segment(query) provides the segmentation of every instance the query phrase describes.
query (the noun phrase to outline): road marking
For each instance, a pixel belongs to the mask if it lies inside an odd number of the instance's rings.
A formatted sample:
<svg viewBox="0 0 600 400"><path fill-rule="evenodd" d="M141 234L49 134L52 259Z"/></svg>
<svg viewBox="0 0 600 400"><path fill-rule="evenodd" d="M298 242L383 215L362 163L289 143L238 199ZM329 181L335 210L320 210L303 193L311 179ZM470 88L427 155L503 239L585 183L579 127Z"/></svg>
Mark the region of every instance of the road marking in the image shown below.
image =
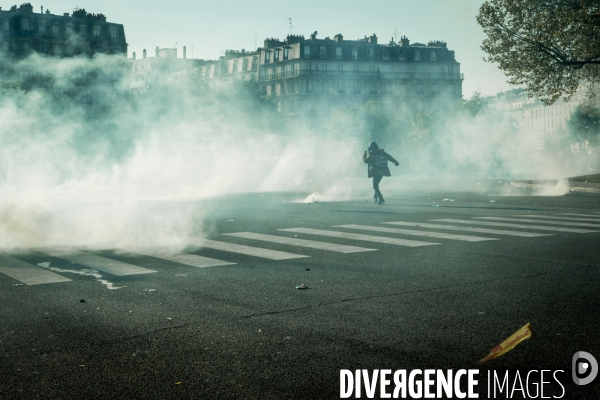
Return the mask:
<svg viewBox="0 0 600 400"><path fill-rule="evenodd" d="M547 219L554 220L579 221L598 222L600 222L600 220L591 218L585 218L563 217L551 216L533 215L516 215L520 217Z"/></svg>
<svg viewBox="0 0 600 400"><path fill-rule="evenodd" d="M594 218L600 218L600 215L581 214L578 213L560 213L557 215L565 215L582 216Z"/></svg>
<svg viewBox="0 0 600 400"><path fill-rule="evenodd" d="M555 225L570 226L578 226L585 227L600 228L600 224L593 224L583 223L569 222L547 221L533 220L513 218L495 217L473 217L476 219L496 220L505 221L521 222L530 223L538 223Z"/></svg>
<svg viewBox="0 0 600 400"><path fill-rule="evenodd" d="M71 281L70 279L25 262L16 258L0 253L0 272L27 285L33 285L46 284Z"/></svg>
<svg viewBox="0 0 600 400"><path fill-rule="evenodd" d="M375 251L378 249L373 249L353 246L343 245L325 242L316 241L294 238L270 235L248 232L240 232L238 233L234 233L224 234L224 235L257 240L294 246L306 247L311 248L342 253L353 253L371 251Z"/></svg>
<svg viewBox="0 0 600 400"><path fill-rule="evenodd" d="M305 258L310 256L296 254L273 250L242 245L205 239L193 238L188 238L189 244L199 247L210 248L223 251L248 255L263 258L275 260L281 260L301 258Z"/></svg>
<svg viewBox="0 0 600 400"><path fill-rule="evenodd" d="M401 221L399 222L384 222L384 224L388 224L397 225L419 227L425 228L442 229L471 232L485 233L501 235L505 235L523 237L529 237L552 236L552 234L546 234L526 232L513 231L505 230L500 230L481 228L466 227L460 226L446 225L434 224L406 222Z"/></svg>
<svg viewBox="0 0 600 400"><path fill-rule="evenodd" d="M67 260L78 264L114 275L118 276L135 275L139 274L156 273L157 271L152 270L103 257L90 253L70 248L63 247L61 248L49 248L39 249L39 251L51 256Z"/></svg>
<svg viewBox="0 0 600 400"><path fill-rule="evenodd" d="M490 226L496 226L518 228L538 230L554 231L559 232L584 233L591 233L600 232L600 231L594 230L581 229L571 228L553 227L545 226L527 225L504 223L499 223L483 221L464 220L450 219L435 219L429 221L445 222L465 224L483 225Z"/></svg>
<svg viewBox="0 0 600 400"><path fill-rule="evenodd" d="M192 254L175 252L174 253L166 252L158 252L154 253L150 252L138 252L136 253L156 258L199 268L215 267L218 266L234 265L237 263L228 262L216 259Z"/></svg>
<svg viewBox="0 0 600 400"><path fill-rule="evenodd" d="M388 244L412 247L426 246L431 245L436 245L441 243L424 242L379 236L366 235L335 231L322 230L306 228L289 228L287 229L278 229L282 231L301 233L325 236L347 239L365 241Z"/></svg>
<svg viewBox="0 0 600 400"><path fill-rule="evenodd" d="M348 225L338 225L333 227L343 228L363 230L367 230L371 231L393 233L417 236L431 237L436 238L456 240L475 242L493 240L500 240L496 238L489 238L465 235L451 234L435 232L420 231L404 229L390 228L375 226L369 226L350 224Z"/></svg>

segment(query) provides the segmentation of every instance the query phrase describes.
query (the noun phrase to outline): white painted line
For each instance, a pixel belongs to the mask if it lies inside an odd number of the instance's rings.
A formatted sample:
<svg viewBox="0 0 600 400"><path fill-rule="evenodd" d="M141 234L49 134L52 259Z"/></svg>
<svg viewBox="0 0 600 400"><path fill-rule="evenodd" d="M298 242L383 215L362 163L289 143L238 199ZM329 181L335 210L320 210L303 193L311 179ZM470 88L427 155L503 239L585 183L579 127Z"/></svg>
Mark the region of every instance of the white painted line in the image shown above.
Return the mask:
<svg viewBox="0 0 600 400"><path fill-rule="evenodd" d="M600 215L581 214L578 213L558 213L558 215L566 215L581 216L595 218L600 218Z"/></svg>
<svg viewBox="0 0 600 400"><path fill-rule="evenodd" d="M25 262L16 258L0 253L0 272L27 285L31 285L46 284L71 281L70 279Z"/></svg>
<svg viewBox="0 0 600 400"><path fill-rule="evenodd" d="M192 254L175 252L176 253L164 252L158 252L154 253L148 252L137 252L137 253L152 257L195 267L200 268L214 267L219 266L234 265L237 263L228 262L216 259Z"/></svg>
<svg viewBox="0 0 600 400"><path fill-rule="evenodd" d="M289 228L287 229L278 229L284 231L317 235L341 238L345 239L365 241L388 244L412 247L426 246L431 245L436 245L441 243L424 242L379 236L366 235L335 231L322 230L306 228Z"/></svg>
<svg viewBox="0 0 600 400"><path fill-rule="evenodd" d="M464 220L450 219L435 219L429 221L444 222L479 225L507 227L550 231L560 232L583 233L591 233L600 232L600 231L572 228L553 227L545 226L527 225L504 223L499 223L483 221Z"/></svg>
<svg viewBox="0 0 600 400"><path fill-rule="evenodd" d="M385 222L384 224L418 227L426 228L441 229L470 232L486 233L490 234L503 235L515 236L522 237L531 237L552 236L552 234L548 234L503 230L490 229L448 225L433 224L421 223L405 222L402 221L398 222Z"/></svg>
<svg viewBox="0 0 600 400"><path fill-rule="evenodd" d="M493 240L500 240L496 238L489 238L465 235L452 234L436 232L418 231L414 230L391 228L350 224L348 225L338 225L333 227L343 228L374 231L377 232L383 232L400 234L417 236L430 237L444 239L459 240L464 241L475 242Z"/></svg>
<svg viewBox="0 0 600 400"><path fill-rule="evenodd" d="M550 216L534 215L517 215L518 217L535 218L554 220L578 221L596 222L600 223L600 219L587 218L565 217Z"/></svg>
<svg viewBox="0 0 600 400"><path fill-rule="evenodd" d="M305 258L310 256L296 254L273 250L242 245L205 239L193 238L188 238L188 242L190 245L207 248L210 248L223 251L248 255L263 258L275 260L281 260L301 258Z"/></svg>
<svg viewBox="0 0 600 400"><path fill-rule="evenodd" d="M294 246L313 248L322 250L331 251L342 253L353 253L371 251L375 251L378 249L373 249L353 246L343 245L325 242L316 241L294 238L270 235L248 232L240 232L238 233L223 234L225 235L269 242Z"/></svg>
<svg viewBox="0 0 600 400"><path fill-rule="evenodd" d="M156 271L144 268L118 261L70 248L66 248L48 248L40 249L39 251L51 256L67 260L78 264L114 275L118 276L135 275L140 274L155 273Z"/></svg>
<svg viewBox="0 0 600 400"><path fill-rule="evenodd" d="M536 220L521 219L515 218L491 217L473 217L476 219L496 220L505 221L519 222L530 223L536 223L556 225L569 226L576 226L585 227L600 228L600 224L579 223L573 222L546 221Z"/></svg>

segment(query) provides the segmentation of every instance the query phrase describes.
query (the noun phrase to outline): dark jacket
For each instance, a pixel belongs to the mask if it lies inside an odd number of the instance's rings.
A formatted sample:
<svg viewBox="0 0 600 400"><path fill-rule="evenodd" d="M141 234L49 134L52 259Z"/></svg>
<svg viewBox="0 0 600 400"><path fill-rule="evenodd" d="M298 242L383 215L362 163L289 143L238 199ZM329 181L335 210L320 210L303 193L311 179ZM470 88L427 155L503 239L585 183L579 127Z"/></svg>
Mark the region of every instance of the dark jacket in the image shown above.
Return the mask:
<svg viewBox="0 0 600 400"><path fill-rule="evenodd" d="M368 177L370 178L374 176L391 176L389 168L387 165L388 160L395 164L396 166L399 165L398 161L394 159L391 155L387 154L383 149L376 149L369 152L366 149L363 155L363 161L368 164Z"/></svg>

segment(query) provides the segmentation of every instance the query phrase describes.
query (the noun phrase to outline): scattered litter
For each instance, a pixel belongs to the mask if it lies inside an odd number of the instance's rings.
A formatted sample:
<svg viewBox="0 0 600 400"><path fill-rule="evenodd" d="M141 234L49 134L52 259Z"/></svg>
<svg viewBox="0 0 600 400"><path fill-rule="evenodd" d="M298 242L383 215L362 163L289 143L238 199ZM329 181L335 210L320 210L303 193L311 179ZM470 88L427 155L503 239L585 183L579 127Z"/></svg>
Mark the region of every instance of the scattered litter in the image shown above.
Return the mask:
<svg viewBox="0 0 600 400"><path fill-rule="evenodd" d="M531 325L532 324L528 323L521 328L510 336L497 346L490 350L489 354L484 358L477 362L481 364L492 359L500 356L511 350L520 343L524 340L530 338L532 333L531 329Z"/></svg>
<svg viewBox="0 0 600 400"><path fill-rule="evenodd" d="M11 285L14 287L23 286L25 285L21 283L19 284L15 284Z"/></svg>
<svg viewBox="0 0 600 400"><path fill-rule="evenodd" d="M442 200L445 201L452 201L450 202L456 201L454 199L446 198Z"/></svg>
<svg viewBox="0 0 600 400"><path fill-rule="evenodd" d="M86 303L86 300L85 299L81 299L80 302L81 303Z"/></svg>
<svg viewBox="0 0 600 400"><path fill-rule="evenodd" d="M176 385L179 385L183 382L175 382Z"/></svg>
<svg viewBox="0 0 600 400"><path fill-rule="evenodd" d="M148 289L148 292L155 292L158 290L154 289Z"/></svg>
<svg viewBox="0 0 600 400"><path fill-rule="evenodd" d="M308 287L304 284L300 284L302 285L296 286L296 289L303 290L308 289Z"/></svg>
<svg viewBox="0 0 600 400"><path fill-rule="evenodd" d="M491 203L494 203L496 201L494 200L490 200Z"/></svg>
<svg viewBox="0 0 600 400"><path fill-rule="evenodd" d="M437 208L441 207L438 205L432 205L432 207Z"/></svg>
<svg viewBox="0 0 600 400"><path fill-rule="evenodd" d="M306 268L306 271L310 271L310 268Z"/></svg>
<svg viewBox="0 0 600 400"><path fill-rule="evenodd" d="M234 220L232 219L230 220L227 221L229 222L234 222Z"/></svg>
<svg viewBox="0 0 600 400"><path fill-rule="evenodd" d="M173 319L169 317L167 318L166 319L170 321L171 320Z"/></svg>
<svg viewBox="0 0 600 400"><path fill-rule="evenodd" d="M186 276L189 274L175 274L175 276Z"/></svg>

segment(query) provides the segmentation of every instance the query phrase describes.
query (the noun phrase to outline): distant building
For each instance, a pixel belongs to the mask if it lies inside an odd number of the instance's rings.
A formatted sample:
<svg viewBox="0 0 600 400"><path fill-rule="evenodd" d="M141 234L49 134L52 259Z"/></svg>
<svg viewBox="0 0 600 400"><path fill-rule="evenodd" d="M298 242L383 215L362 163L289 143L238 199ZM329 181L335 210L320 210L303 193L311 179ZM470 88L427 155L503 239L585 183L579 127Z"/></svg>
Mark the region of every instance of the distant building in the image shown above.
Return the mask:
<svg viewBox="0 0 600 400"><path fill-rule="evenodd" d="M562 98L552 105L547 106L535 97L529 97L528 92L523 89L512 89L487 98L488 104L509 111L518 123L521 140L532 144L538 150L544 150L549 142L561 134L567 135L567 123L576 107L584 101L586 96L584 90L578 90L569 101L565 102ZM590 151L589 143L573 143L571 149L572 153L586 152Z"/></svg>
<svg viewBox="0 0 600 400"><path fill-rule="evenodd" d="M387 44L379 44L376 34L357 40L345 40L341 34L318 40L316 32L307 39L300 35L288 35L286 40L268 39L264 41L264 47L252 52L227 51L220 59L203 68L202 73L212 87L228 83L235 79L256 81L264 93L277 99L280 111L287 114L316 110L325 111L350 103L365 102L372 99L380 99L400 109L424 109L437 99L461 99L463 75L460 71L460 65L455 59L454 52L448 49L445 42L435 41L427 44L415 43L411 44L405 36L397 43L392 40Z"/></svg>
<svg viewBox="0 0 600 400"><path fill-rule="evenodd" d="M155 52L155 57L147 57L147 53L144 48L142 58L138 59L135 52L132 54L130 75L130 88L132 94L139 94L149 89L155 85L161 80L165 80L174 74L192 71L202 65L209 63L208 61L193 59L187 59L186 47L184 45L183 50L183 58L178 58L178 50L175 48L162 48L156 47Z"/></svg>
<svg viewBox="0 0 600 400"><path fill-rule="evenodd" d="M54 15L41 7L39 13L34 13L33 6L28 2L18 7L13 5L8 11L0 10L0 50L7 56L11 58L22 58L33 52L37 52L45 55L62 57L82 54L92 56L97 53L116 54L127 55L127 46L123 24L106 22L106 17L102 14L91 14L82 9L76 9L72 14Z"/></svg>

